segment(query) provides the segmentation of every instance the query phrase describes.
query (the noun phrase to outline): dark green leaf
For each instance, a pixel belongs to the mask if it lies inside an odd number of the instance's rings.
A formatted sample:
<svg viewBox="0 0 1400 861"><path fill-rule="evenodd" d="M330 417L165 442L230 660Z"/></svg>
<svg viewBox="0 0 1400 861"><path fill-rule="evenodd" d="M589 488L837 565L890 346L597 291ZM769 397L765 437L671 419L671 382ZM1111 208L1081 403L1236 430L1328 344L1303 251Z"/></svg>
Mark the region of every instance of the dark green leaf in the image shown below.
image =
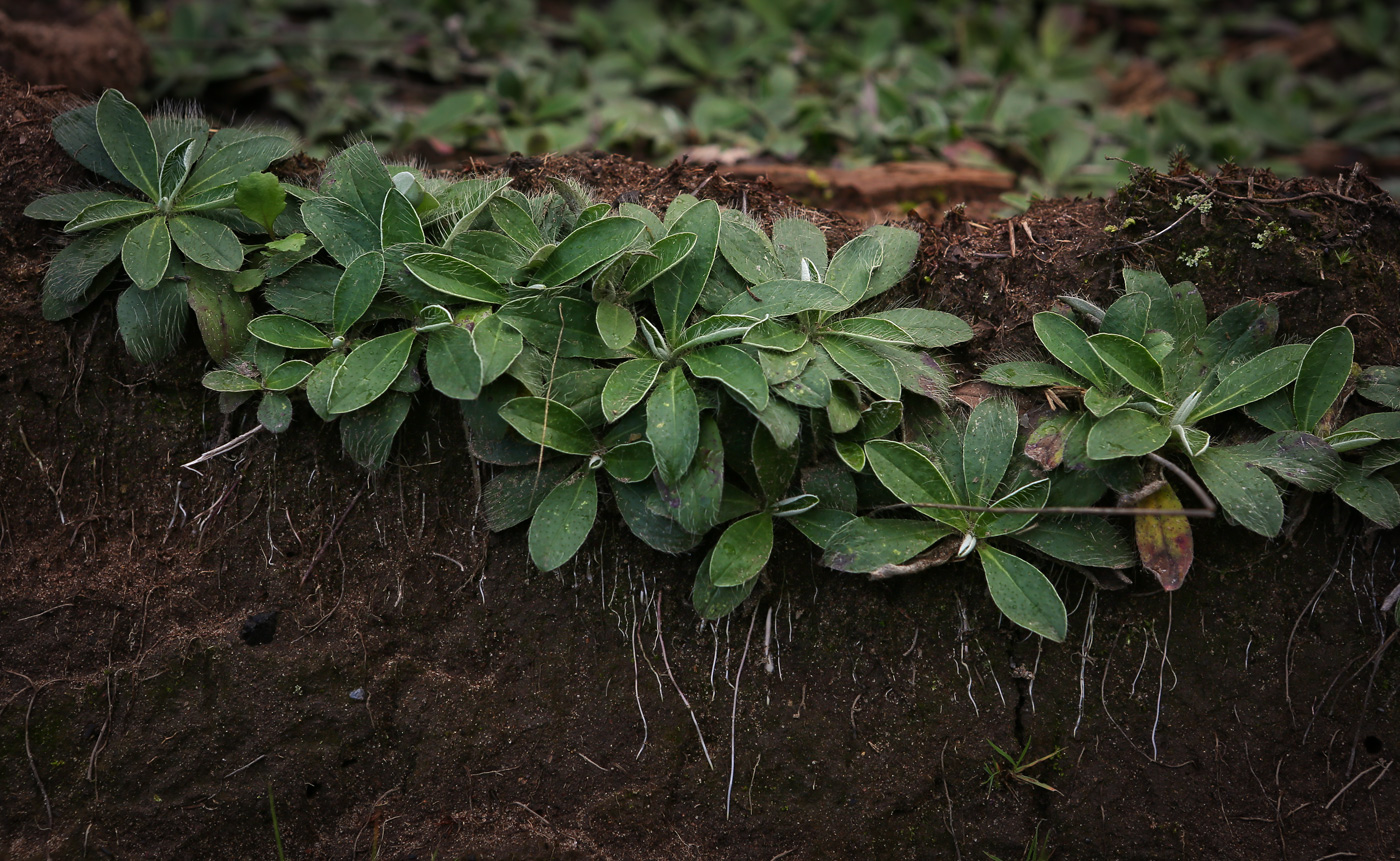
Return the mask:
<svg viewBox="0 0 1400 861"><path fill-rule="evenodd" d="M84 167L104 178L119 184L134 187L118 170L104 148L97 129L96 120L97 105L93 103L68 111L54 118L51 126L54 138L68 153Z"/></svg>
<svg viewBox="0 0 1400 861"><path fill-rule="evenodd" d="M834 312L844 310L854 304L834 287L816 281L808 282L796 280L776 280L761 284L738 294L724 305L722 312L727 315L738 314L761 318L765 316L772 318L788 316L805 311L823 311Z"/></svg>
<svg viewBox="0 0 1400 861"><path fill-rule="evenodd" d="M672 234L691 233L697 237L694 247L678 264L655 279L652 284L654 303L661 319L663 330L669 335L679 332L685 325L700 296L715 260L718 247L721 221L718 205L713 201L704 201L691 206L673 222L668 218L668 225Z"/></svg>
<svg viewBox="0 0 1400 861"><path fill-rule="evenodd" d="M673 368L662 376L647 401L647 438L651 442L659 474L664 484L674 485L688 470L699 442L699 410L695 395L681 368Z"/></svg>
<svg viewBox="0 0 1400 861"><path fill-rule="evenodd" d="M1338 497L1361 513L1370 520L1387 529L1394 529L1400 525L1400 494L1393 483L1380 475L1364 475L1353 473L1339 483L1334 490Z"/></svg>
<svg viewBox="0 0 1400 861"><path fill-rule="evenodd" d="M941 470L920 451L906 444L887 440L877 440L868 443L864 446L869 464L882 484L900 500L914 506L923 515L961 529L970 521L966 513L951 510L917 507L924 504L960 504L961 502Z"/></svg>
<svg viewBox="0 0 1400 861"><path fill-rule="evenodd" d="M119 193L104 191L80 191L50 195L34 201L26 207L23 214L28 218L65 222L70 222L89 207L101 203L108 203L116 201L131 201L128 197ZM152 208L149 204L141 205Z"/></svg>
<svg viewBox="0 0 1400 861"><path fill-rule="evenodd" d="M837 291L845 300L845 307L849 307L860 301L869 289L872 273L881 264L883 251L880 241L873 236L863 235L856 237L841 247L832 258L826 274L825 283Z"/></svg>
<svg viewBox="0 0 1400 861"><path fill-rule="evenodd" d="M152 289L162 281L169 264L171 251L171 241L165 218L156 216L139 223L128 232L122 246L122 259L123 267L135 285L144 290Z"/></svg>
<svg viewBox="0 0 1400 861"><path fill-rule="evenodd" d="M207 268L225 271L238 271L243 261L243 249L237 237L229 227L218 222L192 215L176 215L169 220L170 237L183 254L192 261Z"/></svg>
<svg viewBox="0 0 1400 861"><path fill-rule="evenodd" d="M129 353L139 362L153 362L166 357L177 348L182 338L190 313L187 303L187 288L182 282L168 280L149 291L133 286L124 291L118 301L116 311L119 331Z"/></svg>
<svg viewBox="0 0 1400 861"><path fill-rule="evenodd" d="M886 399L899 399L902 387L899 377L890 361L861 343L844 337L832 335L822 339L821 346L835 363L877 396Z"/></svg>
<svg viewBox="0 0 1400 861"><path fill-rule="evenodd" d="M913 338L915 344L922 347L936 349L949 347L969 340L974 336L971 327L961 318L943 312L918 308L898 308L868 315L894 323Z"/></svg>
<svg viewBox="0 0 1400 861"><path fill-rule="evenodd" d="M610 447L604 455L604 467L612 478L625 482L640 482L650 477L656 466L650 443L645 439Z"/></svg>
<svg viewBox="0 0 1400 861"><path fill-rule="evenodd" d="M739 221L723 218L719 238L719 249L724 258L745 281L752 285L783 277L779 262L768 239L760 232Z"/></svg>
<svg viewBox="0 0 1400 861"><path fill-rule="evenodd" d="M724 491L724 457L723 446L718 426L711 416L705 415L701 421L698 447L689 470L671 491L663 491L663 497L673 510L673 518L687 531L703 534L718 522Z"/></svg>
<svg viewBox="0 0 1400 861"><path fill-rule="evenodd" d="M292 403L286 395L275 391L269 391L262 396L257 412L257 416L261 425L274 434L279 434L287 430L290 425L293 415Z"/></svg>
<svg viewBox="0 0 1400 861"><path fill-rule="evenodd" d="M806 334L785 322L774 319L768 319L753 326L744 334L743 342L763 349L789 353L800 350L809 343Z"/></svg>
<svg viewBox="0 0 1400 861"><path fill-rule="evenodd" d="M653 482L624 483L617 480L611 483L619 510L632 533L651 547L666 553L675 554L687 552L699 544L703 536L687 532L674 521L655 512L653 508L665 508L659 493Z"/></svg>
<svg viewBox="0 0 1400 861"><path fill-rule="evenodd" d="M335 352L329 354L316 365L306 381L306 392L308 403L320 418L326 422L334 421L336 417L329 411L329 397L335 374L346 358L346 354Z"/></svg>
<svg viewBox="0 0 1400 861"><path fill-rule="evenodd" d="M1016 388L1049 386L1084 387L1084 381L1067 372L1059 366L1049 363L1029 361L1012 361L991 366L983 372L982 379L992 384Z"/></svg>
<svg viewBox="0 0 1400 861"><path fill-rule="evenodd" d="M778 399L770 398L768 405L764 410L749 410L755 417L770 433L779 446L786 448L796 443L801 429L801 420L796 412L784 402Z"/></svg>
<svg viewBox="0 0 1400 861"><path fill-rule="evenodd" d="M203 387L218 392L241 392L256 391L261 388L261 384L258 380L230 370L216 370L206 373L202 380Z"/></svg>
<svg viewBox="0 0 1400 861"><path fill-rule="evenodd" d="M388 390L407 364L416 334L411 328L403 331L387 334L362 343L352 351L336 373L329 398L329 411L333 414L342 414L354 411L371 404Z"/></svg>
<svg viewBox="0 0 1400 861"><path fill-rule="evenodd" d="M503 233L523 248L532 253L545 244L539 229L528 211L512 198L504 196L496 196L491 199L488 206L492 218Z"/></svg>
<svg viewBox="0 0 1400 861"><path fill-rule="evenodd" d="M355 260L347 267L337 283L332 301L333 331L343 336L361 319L372 304L379 291L384 276L384 258L381 252L368 252Z"/></svg>
<svg viewBox="0 0 1400 861"><path fill-rule="evenodd" d="M1094 460L1105 460L1124 457L1137 457L1156 451L1165 445L1171 434L1170 429L1157 418L1135 409L1119 409L1098 421L1089 432L1086 446L1088 457Z"/></svg>
<svg viewBox="0 0 1400 861"><path fill-rule="evenodd" d="M595 310L595 321L601 338L606 346L615 350L620 350L628 346L636 337L636 322L631 311L627 308L609 301L601 301Z"/></svg>
<svg viewBox="0 0 1400 861"><path fill-rule="evenodd" d="M301 360L291 360L280 364L268 374L263 386L270 391L287 391L301 384L312 372L314 368L311 363Z"/></svg>
<svg viewBox="0 0 1400 861"><path fill-rule="evenodd" d="M149 126L139 110L115 89L108 89L102 95L96 107L96 129L103 148L118 172L129 182L153 200L160 198L159 182L160 158Z"/></svg>
<svg viewBox="0 0 1400 861"><path fill-rule="evenodd" d="M442 294L473 301L496 304L505 302L507 297L491 275L471 262L442 253L428 252L410 255L404 259L404 264L412 275L424 284Z"/></svg>
<svg viewBox="0 0 1400 861"><path fill-rule="evenodd" d="M772 515L763 512L736 521L727 528L715 545L709 570L710 580L715 586L728 587L740 586L756 577L766 564L771 553L773 537Z"/></svg>
<svg viewBox="0 0 1400 861"><path fill-rule="evenodd" d="M125 222L147 215L154 215L159 211L149 203L124 197L118 197L93 204L85 208L64 225L64 232L69 233L83 232L107 225Z"/></svg>
<svg viewBox="0 0 1400 861"><path fill-rule="evenodd" d="M822 564L835 570L854 573L870 573L885 565L903 563L954 532L949 526L924 520L902 520L859 517L848 521L826 540Z"/></svg>
<svg viewBox="0 0 1400 861"><path fill-rule="evenodd" d="M877 224L867 229L864 234L879 240L882 249L880 263L871 276L864 298L868 299L887 291L905 277L913 265L919 249L919 235L912 230ZM923 346L947 346L943 345L919 344Z"/></svg>
<svg viewBox="0 0 1400 861"><path fill-rule="evenodd" d="M592 470L583 469L551 491L535 511L528 533L530 554L533 562L542 570L551 571L564 564L576 554L591 530L597 513L597 492L596 479Z"/></svg>
<svg viewBox="0 0 1400 861"><path fill-rule="evenodd" d="M342 446L345 453L361 467L371 470L377 470L383 467L391 450L393 441L409 410L411 399L409 395L397 392L392 392L367 406L343 417L340 423Z"/></svg>
<svg viewBox="0 0 1400 861"><path fill-rule="evenodd" d="M663 364L655 359L637 358L623 363L613 370L603 390L602 407L605 418L609 421L616 421L644 399L654 383Z"/></svg>
<svg viewBox="0 0 1400 861"><path fill-rule="evenodd" d="M644 229L644 223L635 219L620 217L606 217L578 228L565 237L545 264L535 273L534 278L550 288L575 281L596 267L628 249Z"/></svg>
<svg viewBox="0 0 1400 861"><path fill-rule="evenodd" d="M578 357L587 358L612 358L617 354L603 342L597 330L593 304L570 296L539 296L515 300L500 307L496 314L522 334L525 339L548 355L558 354L560 358Z"/></svg>
<svg viewBox="0 0 1400 861"><path fill-rule="evenodd" d="M382 249L379 226L364 213L341 200L331 197L317 197L304 203L301 207L301 214L309 231L318 239L333 259L343 267L348 267L355 259L368 252Z"/></svg>
<svg viewBox="0 0 1400 861"><path fill-rule="evenodd" d="M819 281L823 280L827 266L827 246L826 239L820 228L805 219L785 218L774 222L772 229L774 251L779 260L786 278L792 280L806 280ZM802 275L803 270L801 262L806 257L811 268L806 279Z"/></svg>
<svg viewBox="0 0 1400 861"><path fill-rule="evenodd" d="M563 403L536 397L522 397L510 401L501 407L500 416L530 442L567 454L592 455L598 445L586 423L580 416Z"/></svg>
<svg viewBox="0 0 1400 861"><path fill-rule="evenodd" d="M1400 367L1390 366L1373 366L1365 369L1358 379L1356 391L1360 395L1376 403L1395 409L1400 409Z"/></svg>
<svg viewBox="0 0 1400 861"><path fill-rule="evenodd" d="M1121 336L1142 345L1147 332L1149 312L1152 301L1147 293L1130 291L1115 301L1106 311L1100 326L1100 333Z"/></svg>
<svg viewBox="0 0 1400 861"><path fill-rule="evenodd" d="M185 184L181 197L182 203L193 197L237 182L246 175L264 170L269 165L286 157L296 150L293 144L285 138L273 135L259 135L234 142L207 153L195 167ZM210 143L212 148L226 131L216 136Z"/></svg>
<svg viewBox="0 0 1400 861"><path fill-rule="evenodd" d="M232 277L227 273L206 269L193 263L186 263L185 270L188 277L188 303L193 311L207 351L215 362L229 361L245 347L250 338L248 326L253 316L252 303L248 296L234 292L231 288Z"/></svg>
<svg viewBox="0 0 1400 861"><path fill-rule="evenodd" d="M659 277L672 269L686 258L697 244L697 236L693 233L672 233L654 242L649 249L649 253L638 258L628 270L622 285L623 291L629 296L649 285Z"/></svg>
<svg viewBox="0 0 1400 861"><path fill-rule="evenodd" d="M1087 342L1101 361L1136 389L1160 401L1166 395L1164 374L1161 364L1138 342L1120 335L1100 333L1087 338Z"/></svg>
<svg viewBox="0 0 1400 861"><path fill-rule="evenodd" d="M1191 413L1187 421L1193 424L1205 418L1258 401L1281 389L1296 379L1302 361L1308 350L1307 345L1293 344L1269 349L1238 366L1221 380Z"/></svg>
<svg viewBox="0 0 1400 861"><path fill-rule="evenodd" d="M1016 540L1052 558L1081 565L1115 569L1131 568L1137 561L1132 545L1123 534L1105 518L1080 515L1060 517L1041 517L1033 527L1014 536Z"/></svg>
<svg viewBox="0 0 1400 861"><path fill-rule="evenodd" d="M1269 537L1276 535L1282 527L1284 511L1280 495L1272 480L1257 467L1250 465L1245 453L1234 447L1214 446L1202 454L1191 458L1197 475L1226 512L1243 526L1259 534Z"/></svg>
<svg viewBox="0 0 1400 861"><path fill-rule="evenodd" d="M549 459L538 465L499 471L482 489L481 504L488 528L494 532L503 531L529 519L550 492L578 469L579 461L569 458Z"/></svg>
<svg viewBox="0 0 1400 861"><path fill-rule="evenodd" d="M787 518L787 522L795 527L816 546L826 549L831 539L842 527L855 518L855 515L847 511L827 508L819 508Z"/></svg>
<svg viewBox="0 0 1400 861"><path fill-rule="evenodd" d="M714 621L719 619L736 609L751 593L757 581L752 579L738 586L726 587L716 585L710 572L715 551L711 550L702 561L697 571L692 593L692 603L698 615L703 619Z"/></svg>
<svg viewBox="0 0 1400 861"><path fill-rule="evenodd" d="M517 331L508 325L494 313L476 323L472 330L474 347L481 362L482 385L487 385L495 380L510 367L523 349L523 340Z"/></svg>
<svg viewBox="0 0 1400 861"><path fill-rule="evenodd" d="M303 350L308 349L329 349L331 345L330 339L314 326L301 319L288 315L271 314L255 318L247 324L248 331L259 340L289 349Z"/></svg>
<svg viewBox="0 0 1400 861"><path fill-rule="evenodd" d="M1074 323L1061 315L1050 312L1040 312L1033 317L1033 324L1036 332L1043 345L1053 356L1073 372L1092 383L1101 390L1110 391L1116 388L1112 382L1107 368L1089 343L1087 335Z"/></svg>
<svg viewBox="0 0 1400 861"><path fill-rule="evenodd" d="M965 430L962 456L964 489L963 497L971 505L985 505L993 496L1004 476L1012 455L1018 430L1018 417L1015 405L1007 398L988 398L981 401L972 411Z"/></svg>
<svg viewBox="0 0 1400 861"><path fill-rule="evenodd" d="M1293 409L1299 429L1312 432L1340 395L1350 375L1354 348L1354 338L1346 326L1338 326L1323 332L1313 341L1299 366L1293 393Z"/></svg>
<svg viewBox="0 0 1400 861"><path fill-rule="evenodd" d="M685 355L683 359L685 365L694 377L718 380L755 410L763 410L768 404L768 384L758 363L740 348L722 344L697 349Z"/></svg>
<svg viewBox="0 0 1400 861"><path fill-rule="evenodd" d="M453 326L431 332L425 354L427 371L434 388L446 396L457 399L474 399L479 395L482 383L481 362L475 351L472 335L466 330Z"/></svg>
<svg viewBox="0 0 1400 861"><path fill-rule="evenodd" d="M766 427L760 425L755 427L750 447L751 464L758 484L756 489L765 501L775 501L786 496L798 464L800 447L796 445L780 447Z"/></svg>

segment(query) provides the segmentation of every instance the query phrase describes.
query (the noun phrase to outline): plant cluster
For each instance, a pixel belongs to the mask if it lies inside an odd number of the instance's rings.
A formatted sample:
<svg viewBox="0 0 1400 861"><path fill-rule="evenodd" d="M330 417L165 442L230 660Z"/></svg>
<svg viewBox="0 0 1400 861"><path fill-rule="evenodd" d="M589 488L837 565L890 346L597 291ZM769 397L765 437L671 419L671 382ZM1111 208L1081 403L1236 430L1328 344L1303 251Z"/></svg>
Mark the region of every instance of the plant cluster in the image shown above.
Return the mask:
<svg viewBox="0 0 1400 861"><path fill-rule="evenodd" d="M1181 147L1203 162L1253 161L1296 152L1318 138L1387 153L1397 145L1396 41L1400 20L1392 4L1371 0L1327 16L1327 23L1354 62L1340 79L1294 67L1281 51L1240 52L1232 44L1240 35L1279 31L1319 16L1312 4L1252 4L1247 10L1223 12L1198 0L1146 9L1139 3L1100 3L1087 17L1075 9L1020 2L983 6L949 2L860 5L851 0L728 2L694 8L631 0L578 7L559 17L531 2L463 4L424 0L387 5L260 0L236 7L206 2L179 3L148 23L157 96L204 97L215 83L251 79L270 88L271 105L291 118L323 148L353 129L396 147L416 141L489 153L622 148L666 158L693 143L711 143L813 162L920 158L965 138L987 144L1026 178L1011 200L1108 191L1127 180L1126 165L1104 162L1107 154L1161 167ZM1114 106L1109 81L1137 77L1151 80L1149 100ZM1145 46L1110 29L1122 17L1150 19L1155 34Z"/></svg>
<svg viewBox="0 0 1400 861"><path fill-rule="evenodd" d="M768 233L745 214L687 194L673 199L663 216L637 205L598 203L577 183L557 179L546 194L523 195L505 178L442 179L383 163L367 141L331 157L315 189L286 184L261 169L290 150L284 137L229 129L213 133L192 118L148 122L113 90L96 105L59 116L54 125L61 142L96 173L148 196L148 202L109 191L70 192L35 201L28 214L62 221L77 238L56 256L44 281L44 312L54 319L76 313L122 274L131 282L118 301L118 331L137 360L152 361L177 348L192 310L215 368L202 379L228 413L257 397L258 426L279 434L291 426L297 396L325 423L338 423L344 451L366 469L383 467L416 395L433 391L458 402L472 455L500 468L483 490L484 513L493 531L528 522L529 552L539 569L554 570L577 555L609 498L635 536L658 550L679 555L704 546L691 598L701 616L716 619L738 606L758 584L782 521L821 548L829 568L884 577L976 555L996 605L1017 624L1056 641L1066 636L1066 607L1030 555L1091 567L1127 568L1135 561L1130 541L1091 508L1110 488L1164 514L1139 518L1136 539L1146 567L1175 589L1189 564L1189 535L1174 490L1154 473L1164 448L1185 457L1232 518L1263 535L1280 530L1283 505L1272 475L1308 489L1330 489L1378 523L1400 523L1394 468L1400 460L1400 413L1377 413L1337 426L1345 392L1400 406L1400 369L1376 368L1353 375L1350 333L1338 326L1310 344L1272 347L1277 311L1248 302L1208 323L1196 289L1129 269L1127 294L1106 311L1071 300L1096 335L1058 312L1036 315L1036 331L1057 363L1017 362L988 368L986 379L1011 387L1050 386L1052 400L1078 395L1084 410L1059 410L1027 434L1010 398L984 399L965 416L947 405L948 376L933 352L971 338L970 326L945 312L873 302L907 275L918 250L916 233L874 226L830 254L822 230L798 218L779 219ZM1208 420L1240 407L1274 434L1249 444L1213 445Z"/></svg>
<svg viewBox="0 0 1400 861"><path fill-rule="evenodd" d="M1400 368L1372 368L1362 372L1353 362L1354 340L1343 325L1327 330L1309 344L1273 345L1280 324L1276 307L1249 300L1208 321L1200 294L1189 281L1170 286L1157 272L1124 271L1126 293L1106 310L1070 296L1063 311L1042 312L1033 317L1036 334L1053 362L1011 361L986 368L983 379L1007 387L1047 387L1056 397L1074 395L1083 408L1056 411L1037 426L1026 441L1025 454L1045 468L1074 476L1086 499L1097 499L1107 489L1152 508L1181 509L1177 494L1161 474L1161 450L1184 459L1233 522L1264 536L1278 535L1285 520L1280 483L1312 491L1331 491L1371 520L1391 529L1400 524L1400 469L1400 412L1374 412L1341 424L1339 419L1352 391L1385 406L1400 407L1395 385ZM1191 532L1184 516L1139 516L1136 531L1142 562L1168 590L1179 586L1191 563ZM1223 444L1209 431L1219 415L1240 411L1272 433L1262 439Z"/></svg>

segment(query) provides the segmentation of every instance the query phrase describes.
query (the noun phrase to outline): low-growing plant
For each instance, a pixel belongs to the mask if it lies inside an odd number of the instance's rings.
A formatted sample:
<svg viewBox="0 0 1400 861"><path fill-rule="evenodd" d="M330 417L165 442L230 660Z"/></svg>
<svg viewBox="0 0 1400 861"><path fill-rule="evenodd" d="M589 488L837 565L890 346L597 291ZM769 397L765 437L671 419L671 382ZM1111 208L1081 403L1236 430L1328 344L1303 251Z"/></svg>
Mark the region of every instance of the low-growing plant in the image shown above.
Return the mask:
<svg viewBox="0 0 1400 861"><path fill-rule="evenodd" d="M982 784L987 787L989 793L1016 782L1053 792L1059 792L1055 788L1031 776L1028 771L1035 766L1053 759L1064 752L1059 748L1034 760L1026 761L1031 747L1029 740L1018 754L1014 756L988 739L989 745L996 755L984 765L986 777Z"/></svg>

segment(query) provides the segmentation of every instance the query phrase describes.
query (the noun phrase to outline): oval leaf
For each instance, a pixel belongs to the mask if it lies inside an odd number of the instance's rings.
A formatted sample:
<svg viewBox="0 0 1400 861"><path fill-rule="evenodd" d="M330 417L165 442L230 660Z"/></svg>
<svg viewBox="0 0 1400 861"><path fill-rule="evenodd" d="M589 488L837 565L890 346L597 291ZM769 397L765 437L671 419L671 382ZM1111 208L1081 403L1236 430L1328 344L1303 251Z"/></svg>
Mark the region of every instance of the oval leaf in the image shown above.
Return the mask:
<svg viewBox="0 0 1400 861"><path fill-rule="evenodd" d="M583 469L550 492L535 511L530 524L528 536L531 559L542 571L552 571L570 560L582 545L592 528L597 512L597 487L593 470Z"/></svg>
<svg viewBox="0 0 1400 861"><path fill-rule="evenodd" d="M1002 613L1014 623L1055 642L1063 642L1067 632L1067 614L1064 606L1053 586L1040 570L1026 560L980 543L977 548L991 596Z"/></svg>
<svg viewBox="0 0 1400 861"><path fill-rule="evenodd" d="M772 516L765 511L739 520L728 527L715 545L710 566L710 580L715 586L726 587L740 586L755 578L766 564L771 553L773 538Z"/></svg>
<svg viewBox="0 0 1400 861"><path fill-rule="evenodd" d="M640 220L625 217L614 216L602 218L576 229L563 239L544 265L535 274L533 278L549 287L555 287L577 280L595 267L611 259L629 248L646 226Z"/></svg>
<svg viewBox="0 0 1400 861"><path fill-rule="evenodd" d="M399 332L387 334L362 343L351 352L334 377L329 398L329 412L333 414L345 414L369 405L387 391L407 365L416 333L410 329Z"/></svg>
<svg viewBox="0 0 1400 861"><path fill-rule="evenodd" d="M586 423L579 415L562 403L537 397L522 397L511 400L500 408L500 417L529 441L566 454L591 455L598 446Z"/></svg>
<svg viewBox="0 0 1400 861"><path fill-rule="evenodd" d="M255 337L262 341L289 349L330 349L331 340L310 323L293 316L273 314L255 318L248 323L247 329Z"/></svg>
<svg viewBox="0 0 1400 861"><path fill-rule="evenodd" d="M1180 587L1193 562L1193 536L1188 519L1181 515L1139 515L1134 518L1137 548L1143 567L1156 577L1164 590L1173 591ZM1158 490L1140 501L1137 507L1164 510L1178 510L1182 507L1178 497L1170 485L1164 484Z"/></svg>

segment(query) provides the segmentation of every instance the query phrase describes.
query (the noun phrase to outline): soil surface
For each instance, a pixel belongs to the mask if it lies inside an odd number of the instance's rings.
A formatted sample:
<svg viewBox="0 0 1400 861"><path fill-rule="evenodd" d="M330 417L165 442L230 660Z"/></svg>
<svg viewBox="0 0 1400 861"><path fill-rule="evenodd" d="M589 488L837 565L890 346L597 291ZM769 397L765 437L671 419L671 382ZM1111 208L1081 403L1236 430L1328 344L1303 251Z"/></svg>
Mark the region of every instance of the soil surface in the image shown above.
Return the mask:
<svg viewBox="0 0 1400 861"><path fill-rule="evenodd" d="M133 363L116 339L112 298L59 325L41 319L38 282L61 238L54 226L21 218L23 205L54 187L94 184L49 138L48 121L70 98L0 79L0 508L0 858L272 858L276 833L293 859L1023 858L1037 839L1063 858L1224 859L1394 858L1399 841L1400 659L1383 649L1395 627L1376 608L1396 583L1397 535L1373 532L1329 498L1314 499L1289 540L1267 541L1213 522L1197 529L1197 562L1183 590L1166 596L1142 573L1126 589L1101 592L1071 570L1051 572L1071 611L1068 642L1051 645L1006 624L971 566L878 583L821 569L809 544L783 534L756 597L718 627L698 623L687 602L696 556L669 557L642 546L609 514L575 562L547 575L530 565L523 527L490 536L476 504L487 469L470 460L457 414L436 399L418 405L387 469L369 477L340 455L335 438L311 419L189 471L178 465L252 425L248 414L225 420L198 381L205 365L195 345L156 367ZM1187 172L1144 176L1115 200L1046 201L1015 220L975 222L959 212L911 223L925 239L916 271L890 300L951 310L974 322L978 338L950 358L970 377L982 363L1032 350L1030 317L1066 292L1108 302L1126 263L1197 281L1213 314L1245 298L1277 301L1289 336L1302 339L1349 320L1364 364L1400 363L1400 213L1362 177L1276 183L1269 175L1230 170L1213 180ZM656 167L598 154L509 161L500 167L526 192L552 174L580 177L604 195L659 207L682 190L745 209L762 221L803 210L763 181L728 178L701 164ZM996 772L996 746L1040 763L1022 772L1053 791ZM837 213L807 211L837 244L861 228ZM1250 247L1269 222L1285 225L1292 240ZM1213 196L1208 216L1172 203L1193 193ZM1183 263L1204 246L1209 266Z"/></svg>

